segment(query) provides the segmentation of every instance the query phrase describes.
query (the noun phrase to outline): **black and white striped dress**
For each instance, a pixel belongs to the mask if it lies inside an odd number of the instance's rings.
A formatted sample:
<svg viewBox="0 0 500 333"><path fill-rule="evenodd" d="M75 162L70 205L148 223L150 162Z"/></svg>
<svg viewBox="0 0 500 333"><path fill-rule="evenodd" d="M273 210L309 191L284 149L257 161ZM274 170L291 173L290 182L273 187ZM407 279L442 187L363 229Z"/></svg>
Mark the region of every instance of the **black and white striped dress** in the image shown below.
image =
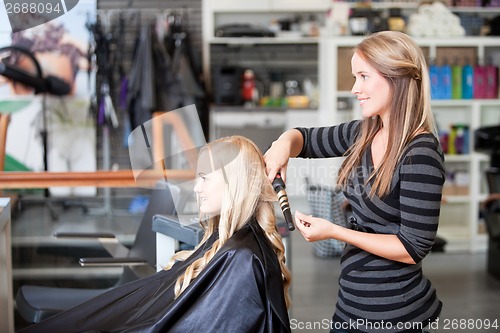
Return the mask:
<svg viewBox="0 0 500 333"><path fill-rule="evenodd" d="M333 322L342 323L347 330L355 332L404 332L421 331L420 325L425 326L437 318L441 310L442 304L437 297L436 292L429 281L422 273L421 261L430 251L437 233L443 182L445 178L444 169L444 159L438 142L432 134L420 134L411 141L395 170L389 194L383 198L367 196L372 184L366 182L373 168L371 149L367 149L362 155L362 164L349 180L345 194L351 205L356 222L368 232L397 235L416 263L412 265L389 260L372 254L348 244L343 253L341 261L340 287ZM320 158L342 156L354 142L360 124L359 120L331 127L305 128L297 128L304 136L304 148L298 157L309 158Z"/></svg>

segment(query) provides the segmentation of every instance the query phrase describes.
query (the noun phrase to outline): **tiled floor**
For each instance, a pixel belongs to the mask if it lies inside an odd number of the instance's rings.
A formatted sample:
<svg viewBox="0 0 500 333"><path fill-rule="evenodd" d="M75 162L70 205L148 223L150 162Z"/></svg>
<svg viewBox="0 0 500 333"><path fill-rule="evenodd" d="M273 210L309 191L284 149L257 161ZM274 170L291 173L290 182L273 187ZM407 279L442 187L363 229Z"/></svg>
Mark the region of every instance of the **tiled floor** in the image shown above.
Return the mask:
<svg viewBox="0 0 500 333"><path fill-rule="evenodd" d="M496 320L500 326L500 281L486 273L486 254L448 253L431 253L424 261L424 271L436 288L444 306L440 323L453 320ZM295 230L291 237L291 261L293 277L293 285L292 289L293 305L290 314L295 332L326 332L324 325L331 317L334 310L337 292L337 283L339 271L339 258L321 259L313 255L311 246ZM66 229L111 231L119 234L122 240L130 242L139 221L139 216L105 216L83 215L80 209L72 208L66 211L61 211L59 221L53 222L44 206L34 206L26 209L14 219L12 228L14 249L24 248L25 253L30 244L46 245L55 241L51 236L54 230ZM23 279L23 272L20 267L40 266L34 262L35 255L30 263L29 256L18 253L13 262L18 285ZM447 329L442 326L434 332L492 332L500 330L470 329L461 330ZM42 282L57 271L49 268L49 272L38 270ZM307 211L302 202L297 202L291 206ZM319 329L299 329L299 327L317 325ZM85 274L80 274L77 279L81 280L85 278ZM102 272L114 276L115 271ZM59 266L65 263L54 263ZM61 277L65 274L61 271Z"/></svg>

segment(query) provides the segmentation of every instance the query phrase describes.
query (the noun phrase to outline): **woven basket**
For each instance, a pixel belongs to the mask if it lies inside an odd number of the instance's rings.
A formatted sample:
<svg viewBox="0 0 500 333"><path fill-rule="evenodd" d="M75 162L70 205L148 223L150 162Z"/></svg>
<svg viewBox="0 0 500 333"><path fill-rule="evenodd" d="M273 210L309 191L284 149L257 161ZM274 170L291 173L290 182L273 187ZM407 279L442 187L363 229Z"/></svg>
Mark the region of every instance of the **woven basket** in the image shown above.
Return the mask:
<svg viewBox="0 0 500 333"><path fill-rule="evenodd" d="M322 186L312 185L308 187L307 195L307 199L311 209L313 216L322 218L344 227L347 225L347 217L345 212L341 206L345 199L345 197L340 189L335 188L328 186ZM333 239L324 240L313 242L313 252L317 257L326 258L340 256L342 253L346 243Z"/></svg>

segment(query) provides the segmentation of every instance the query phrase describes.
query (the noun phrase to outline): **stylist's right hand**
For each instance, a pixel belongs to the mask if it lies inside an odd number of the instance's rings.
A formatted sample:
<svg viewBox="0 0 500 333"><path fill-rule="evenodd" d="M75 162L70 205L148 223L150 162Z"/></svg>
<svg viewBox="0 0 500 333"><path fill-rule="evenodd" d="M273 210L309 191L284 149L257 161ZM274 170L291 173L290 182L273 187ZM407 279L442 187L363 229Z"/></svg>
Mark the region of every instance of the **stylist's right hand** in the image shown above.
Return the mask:
<svg viewBox="0 0 500 333"><path fill-rule="evenodd" d="M288 144L279 140L276 141L275 140L269 149L268 149L264 155L264 159L266 166L266 172L268 176L268 179L272 182L275 178L278 172L281 173L281 177L285 183L286 181L286 172L289 158L290 154L290 148Z"/></svg>

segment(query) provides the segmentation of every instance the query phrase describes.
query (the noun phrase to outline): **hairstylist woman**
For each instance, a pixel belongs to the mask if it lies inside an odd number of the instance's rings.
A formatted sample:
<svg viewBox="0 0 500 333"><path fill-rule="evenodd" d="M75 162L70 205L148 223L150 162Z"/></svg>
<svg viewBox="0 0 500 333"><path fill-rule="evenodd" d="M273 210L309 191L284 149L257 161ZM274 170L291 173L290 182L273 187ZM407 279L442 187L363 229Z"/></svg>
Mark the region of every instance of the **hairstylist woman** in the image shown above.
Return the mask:
<svg viewBox="0 0 500 333"><path fill-rule="evenodd" d="M342 255L339 292L331 332L419 332L438 317L442 306L432 285L422 272L422 260L429 253L434 242L438 225L442 188L445 179L443 155L435 135L436 131L430 107L430 86L427 66L421 50L409 36L396 32L380 32L365 38L355 49L351 61L352 71L355 81L352 92L357 98L362 110L362 119L327 127L291 129L282 134L265 154L266 168L270 180L279 172L284 176L289 157L317 158L346 156L339 172L338 181L351 205L354 217L351 228L341 227L322 219L296 212L295 217L297 228L308 242L332 238L348 243Z"/></svg>

